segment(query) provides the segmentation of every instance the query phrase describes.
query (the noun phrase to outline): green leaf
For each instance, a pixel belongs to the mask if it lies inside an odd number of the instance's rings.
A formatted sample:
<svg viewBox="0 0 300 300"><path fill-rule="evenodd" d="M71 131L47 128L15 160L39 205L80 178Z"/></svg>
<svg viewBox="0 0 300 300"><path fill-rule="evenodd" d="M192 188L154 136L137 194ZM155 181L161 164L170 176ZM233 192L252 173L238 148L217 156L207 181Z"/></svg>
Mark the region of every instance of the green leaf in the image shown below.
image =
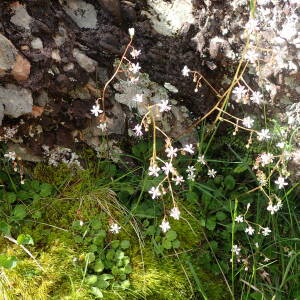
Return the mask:
<svg viewBox="0 0 300 300"><path fill-rule="evenodd" d="M97 283L97 287L101 289L105 289L111 284L107 281L103 280L98 280Z"/></svg>
<svg viewBox="0 0 300 300"><path fill-rule="evenodd" d="M91 293L97 298L103 298L103 294L98 287L91 287Z"/></svg>
<svg viewBox="0 0 300 300"><path fill-rule="evenodd" d="M24 205L16 205L13 211L13 218L18 221L21 220L23 220L26 216L27 215L26 210Z"/></svg>
<svg viewBox="0 0 300 300"><path fill-rule="evenodd" d="M130 281L129 280L125 280L121 283L121 287L124 289L126 289L130 287Z"/></svg>
<svg viewBox="0 0 300 300"><path fill-rule="evenodd" d="M4 195L5 199L11 204L16 201L16 194L12 192L6 192Z"/></svg>
<svg viewBox="0 0 300 300"><path fill-rule="evenodd" d="M101 228L102 226L102 224L100 220L94 219L93 221L92 219L91 226L92 228L96 230Z"/></svg>
<svg viewBox="0 0 300 300"><path fill-rule="evenodd" d="M119 268L117 266L113 266L111 270L111 271L113 275L117 275L121 272L119 272Z"/></svg>
<svg viewBox="0 0 300 300"><path fill-rule="evenodd" d="M211 231L215 229L216 225L216 218L215 216L211 216L207 219L206 224L207 225L205 225L207 229Z"/></svg>
<svg viewBox="0 0 300 300"><path fill-rule="evenodd" d="M95 254L91 252L90 252L86 254L85 259L86 262L90 263L95 261Z"/></svg>
<svg viewBox="0 0 300 300"><path fill-rule="evenodd" d="M92 285L96 283L97 281L97 275L90 275L86 277L85 280L85 281L88 285Z"/></svg>
<svg viewBox="0 0 300 300"><path fill-rule="evenodd" d="M106 254L106 258L109 260L113 260L115 255L115 251L113 249L109 249Z"/></svg>
<svg viewBox="0 0 300 300"><path fill-rule="evenodd" d="M118 240L114 240L111 242L111 246L113 249L117 249L120 245L120 241Z"/></svg>
<svg viewBox="0 0 300 300"><path fill-rule="evenodd" d="M10 225L9 225L5 222L4 221L0 221L0 231L6 235L10 235Z"/></svg>
<svg viewBox="0 0 300 300"><path fill-rule="evenodd" d="M218 221L222 221L226 219L227 217L227 215L223 212L219 211L221 212L217 212L216 217L216 218Z"/></svg>
<svg viewBox="0 0 300 300"><path fill-rule="evenodd" d="M28 234L21 234L17 237L17 241L19 245L34 245L34 243L32 237Z"/></svg>
<svg viewBox="0 0 300 300"><path fill-rule="evenodd" d="M171 230L166 233L166 238L170 241L172 241L176 239L177 237L177 233L175 231Z"/></svg>
<svg viewBox="0 0 300 300"><path fill-rule="evenodd" d="M124 258L125 254L123 251L119 250L117 250L115 254L115 259L120 260Z"/></svg>
<svg viewBox="0 0 300 300"><path fill-rule="evenodd" d="M194 192L188 192L187 195L187 200L193 204L197 203L198 201L198 194Z"/></svg>
<svg viewBox="0 0 300 300"><path fill-rule="evenodd" d="M17 192L17 197L18 199L23 201L27 200L31 198L31 194L29 192L22 190L21 190Z"/></svg>
<svg viewBox="0 0 300 300"><path fill-rule="evenodd" d="M41 197L47 197L51 195L53 190L53 189L52 185L46 183L42 183L44 184L41 184L40 189L40 193Z"/></svg>
<svg viewBox="0 0 300 300"><path fill-rule="evenodd" d="M104 265L102 261L101 260L97 260L94 266L94 271L98 273L102 272L104 269Z"/></svg>
<svg viewBox="0 0 300 300"><path fill-rule="evenodd" d="M156 230L155 226L151 225L146 229L145 234L146 235L154 235L156 231Z"/></svg>
<svg viewBox="0 0 300 300"><path fill-rule="evenodd" d="M164 238L162 242L162 244L163 248L167 249L171 249L172 247L172 245L171 240L166 239Z"/></svg>
<svg viewBox="0 0 300 300"><path fill-rule="evenodd" d="M31 185L32 189L36 192L39 192L40 190L40 185L39 181L35 180L33 180L31 181Z"/></svg>
<svg viewBox="0 0 300 300"><path fill-rule="evenodd" d="M17 258L14 256L8 256L5 254L0 254L0 266L6 268L6 269L10 269L14 268L17 264Z"/></svg>
<svg viewBox="0 0 300 300"><path fill-rule="evenodd" d="M114 276L110 274L103 274L99 276L99 280L109 280L114 279Z"/></svg>
<svg viewBox="0 0 300 300"><path fill-rule="evenodd" d="M225 187L229 190L233 190L235 186L236 183L234 177L230 175L227 175L224 180L224 183Z"/></svg>
<svg viewBox="0 0 300 300"><path fill-rule="evenodd" d="M122 249L128 249L130 246L130 241L128 240L122 240L121 243L121 245L120 245Z"/></svg>
<svg viewBox="0 0 300 300"><path fill-rule="evenodd" d="M175 249L179 248L180 246L180 241L178 240L174 240L172 243L172 247Z"/></svg>
<svg viewBox="0 0 300 300"><path fill-rule="evenodd" d="M132 272L132 268L131 265L126 265L124 268L125 275L126 274L130 274Z"/></svg>
<svg viewBox="0 0 300 300"><path fill-rule="evenodd" d="M248 168L248 165L244 163L240 163L242 164L238 164L237 167L234 168L233 173L237 173L237 174L245 172Z"/></svg>

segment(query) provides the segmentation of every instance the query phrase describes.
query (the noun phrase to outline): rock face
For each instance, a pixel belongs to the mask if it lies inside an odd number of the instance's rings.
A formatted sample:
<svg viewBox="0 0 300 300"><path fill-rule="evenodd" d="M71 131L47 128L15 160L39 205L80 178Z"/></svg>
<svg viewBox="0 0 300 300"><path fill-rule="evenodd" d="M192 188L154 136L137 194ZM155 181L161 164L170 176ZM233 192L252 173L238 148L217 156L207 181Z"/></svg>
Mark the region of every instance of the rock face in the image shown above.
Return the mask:
<svg viewBox="0 0 300 300"><path fill-rule="evenodd" d="M17 118L24 114L31 113L32 109L33 101L31 91L12 84L8 84L4 86L0 86L0 107L3 106L3 114L15 118ZM0 124L2 123L2 119L0 119Z"/></svg>
<svg viewBox="0 0 300 300"><path fill-rule="evenodd" d="M0 34L0 77L10 74L18 81L23 81L28 79L30 72L31 65L30 65L29 61L20 55L18 51L12 43L7 38Z"/></svg>
<svg viewBox="0 0 300 300"><path fill-rule="evenodd" d="M151 103L156 103L163 98L176 102L172 117L163 124L178 134L183 129L184 117L190 113L189 120L205 115L219 99L204 82L198 91L193 85L192 78L182 76L181 70L185 64L191 69L201 72L202 76L211 83L216 90L224 92L232 79L234 67L241 57L241 51L245 44L243 34L249 18L248 1L150 0L137 1L103 0L62 0L56 1L34 0L30 1L0 1L0 69L1 89L0 118L6 126L15 125L18 121L12 119L31 112L32 104L41 107L42 114L34 119L31 115L24 116L27 126L21 126L17 133L17 138L21 137L25 145L34 146L33 152L40 154L43 145L72 148L83 135L96 139L102 133L96 132L97 125L90 111L96 99L101 96L101 89L114 71L114 62L120 58L129 41L128 28L134 27L136 32L133 42L134 47L142 52L137 59L141 66L141 73L149 75L149 82L143 86L143 79L132 88L125 85L121 76L110 84L107 89L106 110L108 114L109 134L124 136L136 113L143 115L143 108L130 100L141 91ZM270 98L274 109L283 111L299 99L299 57L299 30L298 5L297 1L291 1L289 6L286 1L280 0L267 4L268 1L258 0L256 16L260 17L262 49L274 49L273 60L267 60L264 52L259 58L260 73L264 78L265 96ZM253 65L246 79L255 90L259 88L252 79L255 75L257 65ZM270 22L263 22L270 17L273 10L278 10ZM279 29L276 34L276 25Z"/></svg>

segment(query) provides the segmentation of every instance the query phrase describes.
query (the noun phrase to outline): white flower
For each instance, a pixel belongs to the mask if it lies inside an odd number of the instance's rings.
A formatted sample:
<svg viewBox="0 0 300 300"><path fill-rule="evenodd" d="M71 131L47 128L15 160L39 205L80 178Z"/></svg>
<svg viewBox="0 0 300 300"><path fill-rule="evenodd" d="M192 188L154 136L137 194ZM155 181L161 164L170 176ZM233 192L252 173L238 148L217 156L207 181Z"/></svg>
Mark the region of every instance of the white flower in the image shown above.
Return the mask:
<svg viewBox="0 0 300 300"><path fill-rule="evenodd" d="M135 74L136 73L138 73L141 68L138 62L137 64L131 63L129 67L129 71Z"/></svg>
<svg viewBox="0 0 300 300"><path fill-rule="evenodd" d="M240 246L239 248L238 245L233 245L232 252L233 252L237 255L239 255L241 250Z"/></svg>
<svg viewBox="0 0 300 300"><path fill-rule="evenodd" d="M266 140L271 138L269 131L269 129L262 129L261 131L256 134L258 134L257 138L259 141Z"/></svg>
<svg viewBox="0 0 300 300"><path fill-rule="evenodd" d="M244 219L242 215L240 215L236 217L235 220L237 223L240 223L244 222Z"/></svg>
<svg viewBox="0 0 300 300"><path fill-rule="evenodd" d="M175 185L178 185L182 183L183 181L184 183L184 180L182 176L176 176L176 177L172 179L175 181Z"/></svg>
<svg viewBox="0 0 300 300"><path fill-rule="evenodd" d="M143 94L136 94L136 95L133 99L133 101L141 103L142 101L143 103Z"/></svg>
<svg viewBox="0 0 300 300"><path fill-rule="evenodd" d="M149 167L149 173L147 173L151 176L153 176L158 177L159 175L160 168L156 166L152 166L154 167Z"/></svg>
<svg viewBox="0 0 300 300"><path fill-rule="evenodd" d="M165 151L167 153L167 157L172 158L177 156L177 153L178 149L176 148L174 148L172 146L168 147Z"/></svg>
<svg viewBox="0 0 300 300"><path fill-rule="evenodd" d="M191 144L187 145L185 145L183 149L183 151L187 152L191 154L195 154L194 153L193 145Z"/></svg>
<svg viewBox="0 0 300 300"><path fill-rule="evenodd" d="M130 76L130 83L135 83L139 81L139 76L135 77L134 76Z"/></svg>
<svg viewBox="0 0 300 300"><path fill-rule="evenodd" d="M277 147L283 149L285 145L285 143L284 142L280 142L276 144Z"/></svg>
<svg viewBox="0 0 300 300"><path fill-rule="evenodd" d="M279 176L277 180L276 179L275 184L277 184L279 189L280 189L284 188L285 185L289 185L287 184L289 183L285 182L285 178L281 176Z"/></svg>
<svg viewBox="0 0 300 300"><path fill-rule="evenodd" d="M160 102L158 105L160 108L160 112L168 111L171 110L171 106L169 105L168 104L168 100L161 100L161 104Z"/></svg>
<svg viewBox="0 0 300 300"><path fill-rule="evenodd" d="M187 170L185 171L188 173L194 173L195 170L196 172L196 168L193 166L188 166Z"/></svg>
<svg viewBox="0 0 300 300"><path fill-rule="evenodd" d="M217 173L214 169L209 169L208 172L208 176L214 178Z"/></svg>
<svg viewBox="0 0 300 300"><path fill-rule="evenodd" d="M271 230L267 227L265 229L264 227L262 233L264 236L268 236L269 234L270 232L271 234Z"/></svg>
<svg viewBox="0 0 300 300"><path fill-rule="evenodd" d="M16 158L16 153L14 152L9 152L3 156L8 158L8 160L10 160L14 161Z"/></svg>
<svg viewBox="0 0 300 300"><path fill-rule="evenodd" d="M262 166L264 166L273 162L274 157L273 154L269 153L262 153L260 156Z"/></svg>
<svg viewBox="0 0 300 300"><path fill-rule="evenodd" d="M178 208L179 207L175 207L173 208L172 208L170 212L170 216L174 218L175 220L179 220L180 216L180 212Z"/></svg>
<svg viewBox="0 0 300 300"><path fill-rule="evenodd" d="M258 105L262 103L263 102L262 97L263 99L263 95L258 91L257 92L253 92L251 98L250 96L250 100L254 103L258 104Z"/></svg>
<svg viewBox="0 0 300 300"><path fill-rule="evenodd" d="M118 234L121 228L117 223L113 223L110 227L109 231L113 233Z"/></svg>
<svg viewBox="0 0 300 300"><path fill-rule="evenodd" d="M131 55L134 59L138 57L140 55L141 51L142 50L139 50L133 49L130 54L131 54Z"/></svg>
<svg viewBox="0 0 300 300"><path fill-rule="evenodd" d="M152 196L152 199L154 199L161 195L161 193L159 189L159 187L153 187L149 190L149 194L153 195Z"/></svg>
<svg viewBox="0 0 300 300"><path fill-rule="evenodd" d="M243 120L243 125L247 128L252 128L254 122L253 118L252 120L249 116L247 118L246 116Z"/></svg>
<svg viewBox="0 0 300 300"><path fill-rule="evenodd" d="M128 31L131 38L133 37L135 33L135 29L133 28L129 28Z"/></svg>
<svg viewBox="0 0 300 300"><path fill-rule="evenodd" d="M97 127L98 128L102 131L105 131L107 128L107 123L103 122L104 123L100 123Z"/></svg>
<svg viewBox="0 0 300 300"><path fill-rule="evenodd" d="M196 176L194 173L189 173L187 177L188 180L194 181Z"/></svg>
<svg viewBox="0 0 300 300"><path fill-rule="evenodd" d="M141 130L142 130L142 126L138 124L132 129L135 131L135 135L138 136L142 136L143 134Z"/></svg>
<svg viewBox="0 0 300 300"><path fill-rule="evenodd" d="M165 232L166 232L171 228L169 222L164 220L163 220L160 226L159 226L165 234Z"/></svg>
<svg viewBox="0 0 300 300"><path fill-rule="evenodd" d="M97 103L96 106L95 104L91 110L91 113L95 115L96 117L103 112L100 108L100 107Z"/></svg>
<svg viewBox="0 0 300 300"><path fill-rule="evenodd" d="M249 20L245 26L245 27L249 33L253 33L254 31L258 31L259 29L258 25L258 21L257 20L252 18L252 19Z"/></svg>
<svg viewBox="0 0 300 300"><path fill-rule="evenodd" d="M182 70L182 75L187 77L188 75L189 77L189 73L191 70L185 65Z"/></svg>
<svg viewBox="0 0 300 300"><path fill-rule="evenodd" d="M248 226L245 230L245 232L249 235L253 235L255 231L253 228L254 227Z"/></svg>
<svg viewBox="0 0 300 300"><path fill-rule="evenodd" d="M245 56L245 58L251 62L251 63L255 63L258 59L259 55L258 54L255 50L249 50Z"/></svg>
<svg viewBox="0 0 300 300"><path fill-rule="evenodd" d="M198 156L197 161L198 162L201 164L204 164L202 165L206 164L206 162L204 158L204 155L200 155L202 156Z"/></svg>
<svg viewBox="0 0 300 300"><path fill-rule="evenodd" d="M268 207L267 208L267 209L271 214L272 215L279 210L278 206L276 205L273 206L272 203L269 203Z"/></svg>
<svg viewBox="0 0 300 300"><path fill-rule="evenodd" d="M232 92L236 97L237 98L236 101L238 102L244 98L246 96L247 92L247 91L244 86L237 86L237 88L236 86Z"/></svg>
<svg viewBox="0 0 300 300"><path fill-rule="evenodd" d="M163 172L167 175L171 172L175 171L174 170L172 163L171 162L169 163L165 163L163 167L161 169L165 171Z"/></svg>

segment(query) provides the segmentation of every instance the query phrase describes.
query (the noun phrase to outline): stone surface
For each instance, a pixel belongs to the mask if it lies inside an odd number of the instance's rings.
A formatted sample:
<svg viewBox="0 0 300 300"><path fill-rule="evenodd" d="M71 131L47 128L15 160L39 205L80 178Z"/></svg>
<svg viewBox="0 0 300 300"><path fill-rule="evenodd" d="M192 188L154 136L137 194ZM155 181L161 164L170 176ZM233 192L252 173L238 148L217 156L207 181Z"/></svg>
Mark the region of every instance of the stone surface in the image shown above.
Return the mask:
<svg viewBox="0 0 300 300"><path fill-rule="evenodd" d="M147 11L142 12L149 17L152 23L154 28L157 32L161 34L170 36L185 30L186 32L188 29L190 24L194 24L195 20L193 13L193 6L192 1L180 0L172 0L167 2L162 0L147 0L148 4L151 8L150 13Z"/></svg>
<svg viewBox="0 0 300 300"><path fill-rule="evenodd" d="M20 55L18 54L16 57L16 62L11 72L11 73L15 79L15 80L19 81L23 81L27 80L30 74L31 66L30 62L26 59Z"/></svg>
<svg viewBox="0 0 300 300"><path fill-rule="evenodd" d="M94 60L90 58L81 51L79 49L75 48L73 51L73 55L77 61L80 66L88 72L90 73L95 71L96 70L97 62Z"/></svg>
<svg viewBox="0 0 300 300"><path fill-rule="evenodd" d="M43 43L41 39L40 38L36 38L31 41L31 45L33 49L43 49Z"/></svg>
<svg viewBox="0 0 300 300"><path fill-rule="evenodd" d="M31 91L12 84L8 84L4 86L0 86L0 103L5 106L4 110L4 114L12 117L17 118L24 114L31 113L32 109L33 101Z"/></svg>
<svg viewBox="0 0 300 300"><path fill-rule="evenodd" d="M11 9L13 10L14 14L11 18L10 21L14 24L27 30L30 30L30 26L33 19L31 17L28 13L26 9L26 6L22 5L21 5L18 1L11 4Z"/></svg>
<svg viewBox="0 0 300 300"><path fill-rule="evenodd" d="M6 72L11 70L14 66L16 62L17 50L13 44L6 37L1 34L0 35L0 77L2 73L2 77Z"/></svg>
<svg viewBox="0 0 300 300"><path fill-rule="evenodd" d="M9 74L11 73L16 80L19 81L27 80L29 76L30 72L31 65L30 65L29 61L19 54L18 51L12 43L7 38L0 34L0 76L4 76L5 74Z"/></svg>
<svg viewBox="0 0 300 300"><path fill-rule="evenodd" d="M60 2L64 4L64 9L66 12L72 19L80 28L88 28L93 29L97 28L97 13L94 6L84 1L80 0L70 0L64 1L60 0Z"/></svg>

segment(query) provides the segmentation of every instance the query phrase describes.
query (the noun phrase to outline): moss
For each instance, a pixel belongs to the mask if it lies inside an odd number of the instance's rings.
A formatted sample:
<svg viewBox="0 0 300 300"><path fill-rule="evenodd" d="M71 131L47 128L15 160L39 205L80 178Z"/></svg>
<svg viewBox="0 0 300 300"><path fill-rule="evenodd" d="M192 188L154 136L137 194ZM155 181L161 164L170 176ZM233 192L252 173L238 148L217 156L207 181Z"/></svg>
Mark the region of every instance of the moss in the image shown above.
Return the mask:
<svg viewBox="0 0 300 300"><path fill-rule="evenodd" d="M138 246L133 250L132 257L132 262L134 271L131 276L132 285L135 295L142 295L141 299L158 300L162 300L173 299L177 300L188 299L202 299L201 294L195 287L194 279L186 262L187 259L185 254L176 256L175 253L170 253L170 255L160 258L156 256L152 251L153 245L148 242L143 249L142 254ZM226 296L224 292L225 288L222 283L214 279L209 275L201 270L201 268L194 265L195 271L208 298L216 300L221 299L226 299Z"/></svg>
<svg viewBox="0 0 300 300"><path fill-rule="evenodd" d="M43 272L32 259L25 255L22 249L14 249L15 254L20 259L15 269L5 271L8 279L12 287L11 291L15 298L16 299L33 300L56 299L90 299L86 289L80 287L81 281L81 275L78 268L74 267L73 260L76 254L71 245L64 242L57 236L55 240L48 244L47 247L37 253L33 253L37 258L40 264L46 272Z"/></svg>

